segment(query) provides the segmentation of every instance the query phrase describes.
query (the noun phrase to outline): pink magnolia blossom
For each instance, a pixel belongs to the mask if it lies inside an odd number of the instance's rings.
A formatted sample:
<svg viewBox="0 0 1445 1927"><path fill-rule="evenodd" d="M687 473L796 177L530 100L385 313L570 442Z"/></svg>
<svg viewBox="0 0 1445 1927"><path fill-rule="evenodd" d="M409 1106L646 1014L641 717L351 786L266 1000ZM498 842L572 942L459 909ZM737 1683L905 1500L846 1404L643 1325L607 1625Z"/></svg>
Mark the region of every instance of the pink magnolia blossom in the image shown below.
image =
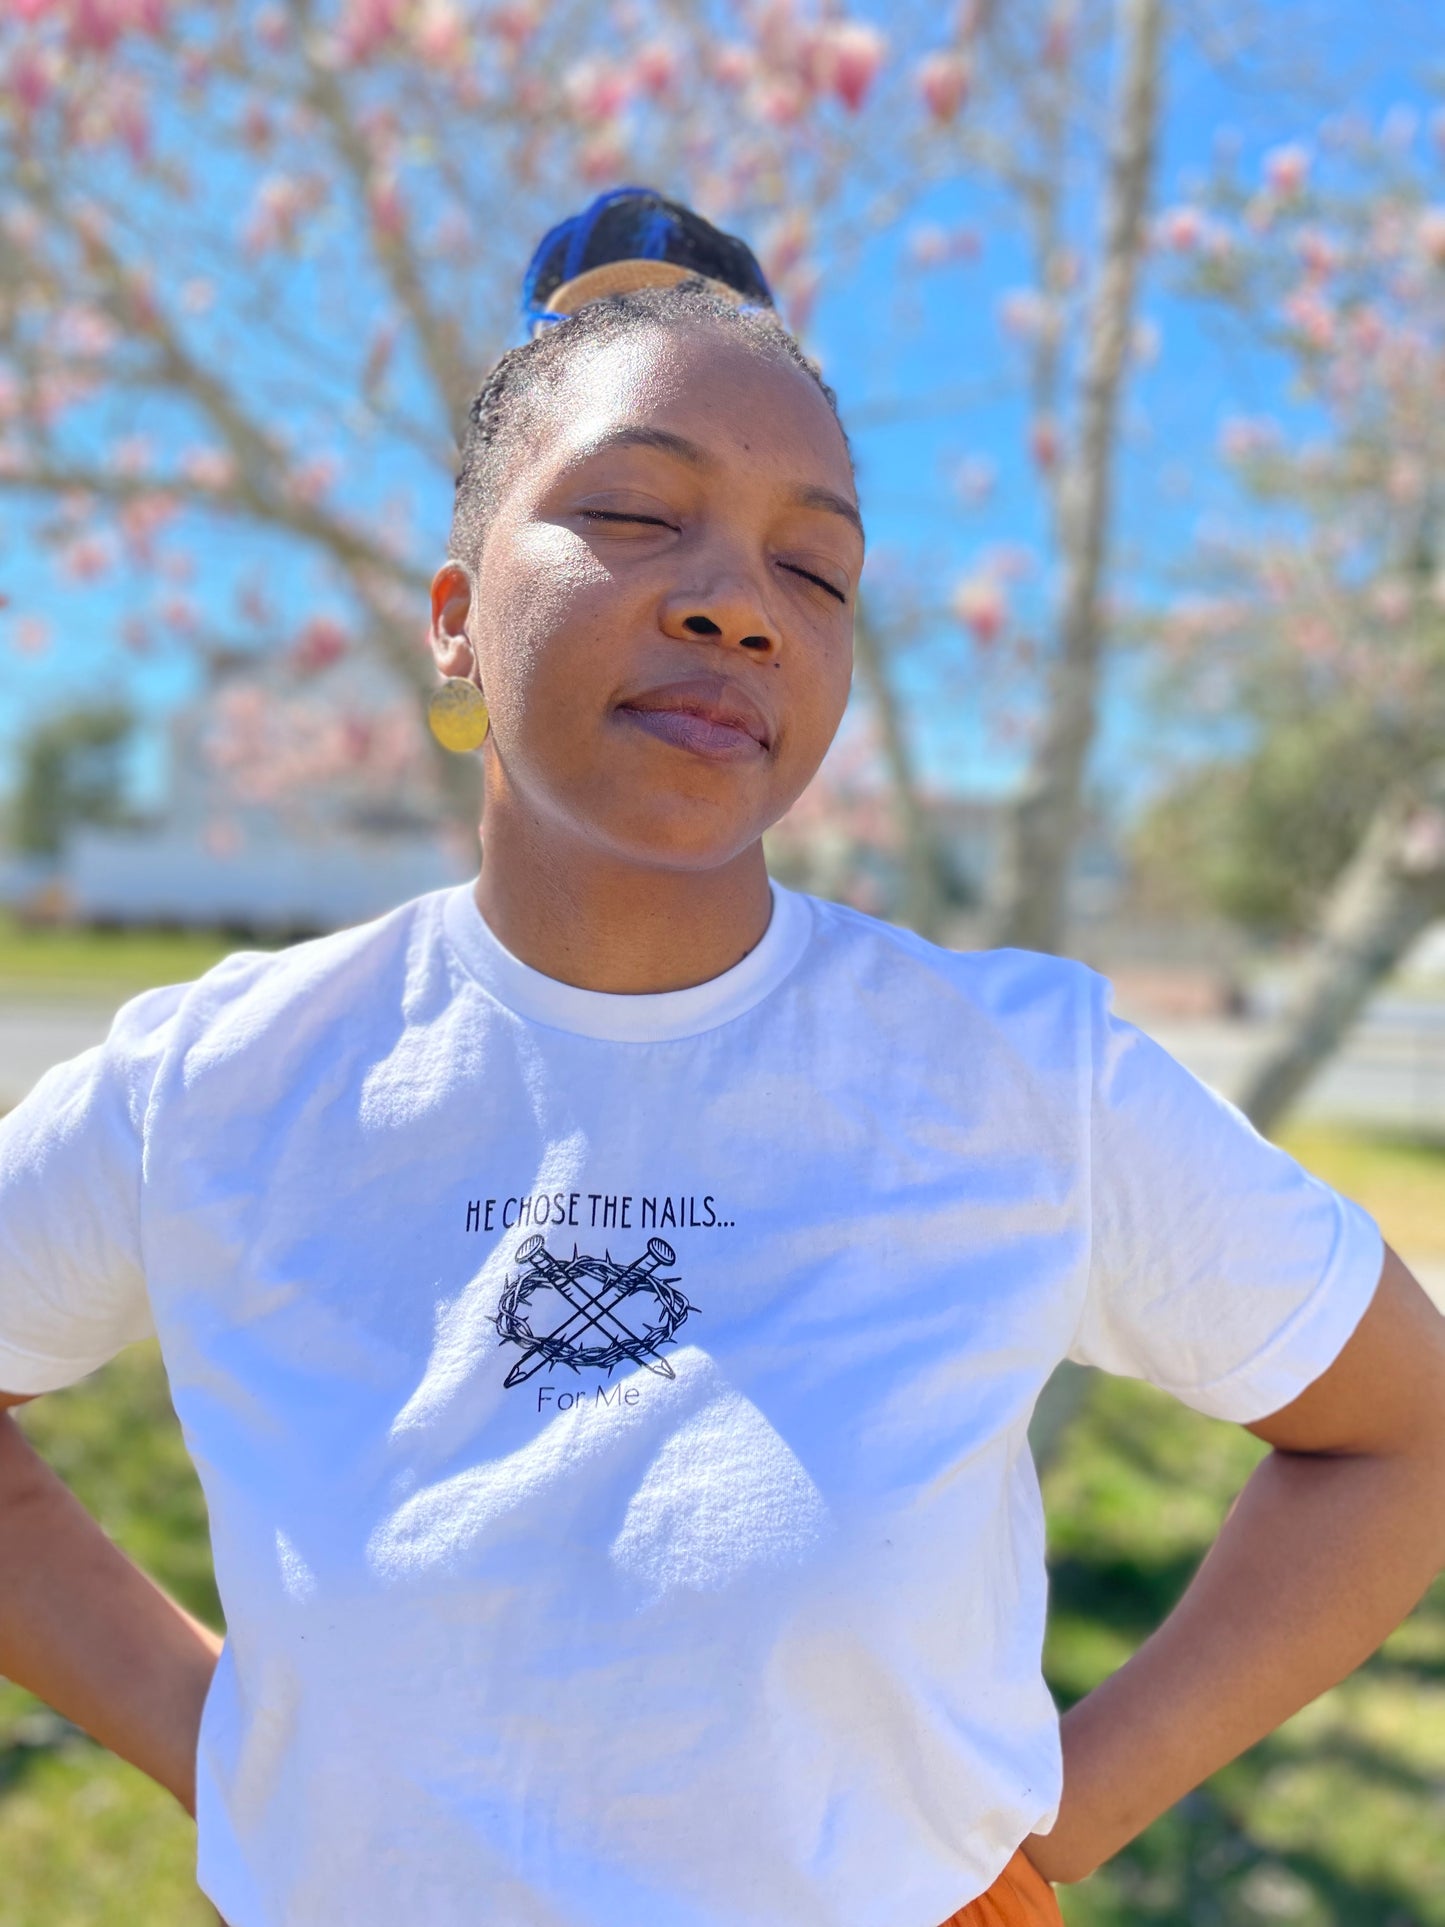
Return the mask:
<svg viewBox="0 0 1445 1927"><path fill-rule="evenodd" d="M343 64L361 64L370 60L394 39L400 31L404 9L403 0L346 0L337 29L336 45Z"/></svg>
<svg viewBox="0 0 1445 1927"><path fill-rule="evenodd" d="M200 611L190 597L179 594L173 594L163 599L159 611L161 621L168 627L183 635L189 635L199 627Z"/></svg>
<svg viewBox="0 0 1445 1927"><path fill-rule="evenodd" d="M298 672L307 675L315 674L337 662L349 651L350 640L347 630L336 618L322 614L312 617L299 632L292 647L291 660Z"/></svg>
<svg viewBox="0 0 1445 1927"><path fill-rule="evenodd" d="M90 53L109 54L126 26L126 10L122 0L71 0L68 25L68 37L73 47Z"/></svg>
<svg viewBox="0 0 1445 1927"><path fill-rule="evenodd" d="M744 86L753 79L756 69L756 58L751 48L739 43L725 43L712 49L710 60L711 76L722 86L733 88Z"/></svg>
<svg viewBox="0 0 1445 1927"><path fill-rule="evenodd" d="M432 245L440 255L458 258L475 245L475 230L473 222L465 209L454 205L443 210L432 231Z"/></svg>
<svg viewBox="0 0 1445 1927"><path fill-rule="evenodd" d="M275 136L275 124L271 113L265 102L257 98L252 98L245 103L241 117L240 130L243 142L248 149L255 153L265 152L272 144Z"/></svg>
<svg viewBox="0 0 1445 1927"><path fill-rule="evenodd" d="M1339 244L1329 235L1317 227L1306 227L1295 238L1295 250L1308 276L1318 279L1323 279L1335 273L1341 265L1342 253Z"/></svg>
<svg viewBox="0 0 1445 1927"><path fill-rule="evenodd" d="M668 41L656 40L646 44L638 50L633 65L633 72L638 89L647 97L660 100L672 96L681 74L681 62L677 49Z"/></svg>
<svg viewBox="0 0 1445 1927"><path fill-rule="evenodd" d="M290 24L285 9L278 5L266 5L254 16L253 29L262 45L272 52L279 51L285 47L290 37Z"/></svg>
<svg viewBox="0 0 1445 1927"><path fill-rule="evenodd" d="M782 127L792 126L802 120L807 106L807 96L802 86L796 81L786 78L775 77L762 80L749 94L752 110L758 119L771 126Z"/></svg>
<svg viewBox="0 0 1445 1927"><path fill-rule="evenodd" d="M987 648L997 640L1005 625L1008 615L1007 597L1002 583L995 573L981 573L963 578L954 588L951 599L952 610L956 617L971 634L978 645Z"/></svg>
<svg viewBox="0 0 1445 1927"><path fill-rule="evenodd" d="M589 57L573 66L563 76L563 91L570 108L583 119L596 122L614 119L626 106L631 94L632 80L626 69L610 61L597 57Z"/></svg>
<svg viewBox="0 0 1445 1927"><path fill-rule="evenodd" d="M373 175L367 187L367 206L375 232L384 239L397 240L406 230L406 206L395 174L388 170Z"/></svg>
<svg viewBox="0 0 1445 1927"><path fill-rule="evenodd" d="M152 125L147 101L137 85L125 85L114 89L110 101L110 131L124 146L133 162L141 166L149 159L152 148Z"/></svg>
<svg viewBox="0 0 1445 1927"><path fill-rule="evenodd" d="M148 562L153 554L153 537L176 516L179 506L174 496L160 490L130 498L122 504L116 515L120 529L134 559L142 564Z"/></svg>
<svg viewBox="0 0 1445 1927"><path fill-rule="evenodd" d="M1059 69L1065 66L1072 51L1074 36L1074 7L1070 0L1058 0L1047 19L1041 55L1045 67Z"/></svg>
<svg viewBox="0 0 1445 1927"><path fill-rule="evenodd" d="M541 10L539 0L511 0L493 9L487 16L487 26L513 53L518 52L535 33L540 22Z"/></svg>
<svg viewBox="0 0 1445 1927"><path fill-rule="evenodd" d="M1219 439L1220 450L1227 460L1240 461L1252 459L1279 446L1281 436L1278 424L1269 418L1236 416L1227 419L1222 426Z"/></svg>
<svg viewBox="0 0 1445 1927"><path fill-rule="evenodd" d="M333 457L323 455L312 458L294 467L287 478L286 489L290 498L305 505L313 505L321 501L334 485L339 475L339 465Z"/></svg>
<svg viewBox="0 0 1445 1927"><path fill-rule="evenodd" d="M585 141L577 151L577 169L582 180L594 187L615 183L626 170L626 149L614 130L604 129Z"/></svg>
<svg viewBox="0 0 1445 1927"><path fill-rule="evenodd" d="M1298 143L1286 143L1273 148L1264 155L1263 170L1265 183L1271 194L1281 201L1294 200L1301 194L1308 180L1311 164L1311 156L1308 148Z"/></svg>
<svg viewBox="0 0 1445 1927"><path fill-rule="evenodd" d="M183 452L179 465L182 476L192 486L210 491L217 491L227 489L235 479L236 465L233 457L225 450L214 447L196 447Z"/></svg>
<svg viewBox="0 0 1445 1927"><path fill-rule="evenodd" d="M70 580L79 583L90 583L102 577L114 566L115 556L111 546L98 535L89 535L80 538L68 545L61 556L61 566Z"/></svg>
<svg viewBox="0 0 1445 1927"><path fill-rule="evenodd" d="M155 458L154 444L148 436L136 434L121 438L114 443L109 452L109 464L118 474L132 476L143 474L153 465Z"/></svg>
<svg viewBox="0 0 1445 1927"><path fill-rule="evenodd" d="M82 304L76 304L61 311L55 325L55 345L62 354L80 359L100 359L110 353L118 340L118 331L109 317L99 310Z"/></svg>
<svg viewBox="0 0 1445 1927"><path fill-rule="evenodd" d="M18 653L33 656L45 653L50 647L52 640L51 624L44 617L28 615L19 618L15 625L14 646Z"/></svg>
<svg viewBox="0 0 1445 1927"><path fill-rule="evenodd" d="M935 122L947 123L955 120L968 99L972 83L972 63L967 55L957 50L939 50L926 55L915 71L915 84L926 109Z"/></svg>
<svg viewBox="0 0 1445 1927"><path fill-rule="evenodd" d="M1389 333L1387 324L1377 308L1367 305L1353 311L1348 317L1348 334L1355 349L1366 356L1376 354L1385 346Z"/></svg>
<svg viewBox="0 0 1445 1927"><path fill-rule="evenodd" d="M1029 437L1030 454L1035 465L1044 473L1052 472L1058 464L1061 451L1061 442L1058 424L1052 416L1041 415L1034 418L1030 426Z"/></svg>
<svg viewBox="0 0 1445 1927"><path fill-rule="evenodd" d="M50 96L56 83L58 73L56 56L53 49L22 43L13 51L5 77L6 89L23 114L33 114L39 110Z"/></svg>
<svg viewBox="0 0 1445 1927"><path fill-rule="evenodd" d="M1164 210L1155 222L1155 236L1157 245L1177 253L1189 253L1196 249L1204 239L1208 224L1202 210L1190 205L1180 205Z"/></svg>
<svg viewBox="0 0 1445 1927"><path fill-rule="evenodd" d="M857 22L828 22L820 29L815 45L814 70L820 90L833 94L849 112L859 112L886 57L887 43L882 33L872 26Z"/></svg>
<svg viewBox="0 0 1445 1927"><path fill-rule="evenodd" d="M465 18L453 0L425 0L416 13L411 30L413 41L423 60L444 67L458 66L467 53L468 39Z"/></svg>
<svg viewBox="0 0 1445 1927"><path fill-rule="evenodd" d="M323 198L324 190L316 178L274 172L259 183L245 231L245 240L249 251L257 253L293 244L306 217L315 211Z"/></svg>
<svg viewBox="0 0 1445 1927"><path fill-rule="evenodd" d="M1001 323L1008 334L1023 340L1036 340L1057 334L1061 320L1056 305L1045 294L1035 289L1022 288L1007 291L1001 299L999 309Z"/></svg>
<svg viewBox="0 0 1445 1927"><path fill-rule="evenodd" d="M920 267L931 268L943 265L950 259L951 249L949 232L938 222L924 222L913 228L907 238L907 250L911 259Z"/></svg>

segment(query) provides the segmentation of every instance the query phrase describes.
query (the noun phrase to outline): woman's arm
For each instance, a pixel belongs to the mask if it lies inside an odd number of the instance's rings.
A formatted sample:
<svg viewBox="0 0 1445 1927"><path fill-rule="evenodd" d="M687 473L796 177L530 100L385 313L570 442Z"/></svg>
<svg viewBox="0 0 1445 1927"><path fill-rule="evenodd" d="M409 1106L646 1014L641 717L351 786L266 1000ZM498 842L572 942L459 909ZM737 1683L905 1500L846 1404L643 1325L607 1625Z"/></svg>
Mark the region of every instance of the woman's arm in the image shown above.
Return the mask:
<svg viewBox="0 0 1445 1927"><path fill-rule="evenodd" d="M223 1641L187 1613L122 1554L33 1448L8 1413L0 1409L0 1673L33 1693L169 1790L189 1813L194 1813L194 1765L201 1710ZM25 1402L0 1393L0 1407Z"/></svg>
<svg viewBox="0 0 1445 1927"><path fill-rule="evenodd" d="M1052 1881L1082 1879L1194 1787L1357 1667L1412 1609L1445 1561L1445 1321L1395 1254L1388 1249L1379 1287L1358 1327L1332 1366L1290 1405L1247 1428L1275 1448L1250 1477L1179 1605L1125 1666L1069 1710L1062 1720L1065 1791L1056 1825L1024 1842L1029 1858Z"/></svg>

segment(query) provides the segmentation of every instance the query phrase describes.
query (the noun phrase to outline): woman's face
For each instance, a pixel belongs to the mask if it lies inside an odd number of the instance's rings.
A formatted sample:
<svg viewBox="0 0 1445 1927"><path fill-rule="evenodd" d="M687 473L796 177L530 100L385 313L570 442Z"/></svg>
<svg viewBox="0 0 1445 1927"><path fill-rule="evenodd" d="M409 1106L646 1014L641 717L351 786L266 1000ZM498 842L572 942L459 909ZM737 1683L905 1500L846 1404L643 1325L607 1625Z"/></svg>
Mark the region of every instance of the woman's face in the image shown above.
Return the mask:
<svg viewBox="0 0 1445 1927"><path fill-rule="evenodd" d="M473 649L493 721L486 755L487 809L518 805L539 829L575 836L630 862L702 870L731 860L785 812L813 775L841 719L851 675L853 607L864 550L850 465L840 430L816 385L798 368L703 322L684 329L648 329L576 352L519 448L473 581L451 564L434 581L434 646L444 674L469 674Z"/></svg>

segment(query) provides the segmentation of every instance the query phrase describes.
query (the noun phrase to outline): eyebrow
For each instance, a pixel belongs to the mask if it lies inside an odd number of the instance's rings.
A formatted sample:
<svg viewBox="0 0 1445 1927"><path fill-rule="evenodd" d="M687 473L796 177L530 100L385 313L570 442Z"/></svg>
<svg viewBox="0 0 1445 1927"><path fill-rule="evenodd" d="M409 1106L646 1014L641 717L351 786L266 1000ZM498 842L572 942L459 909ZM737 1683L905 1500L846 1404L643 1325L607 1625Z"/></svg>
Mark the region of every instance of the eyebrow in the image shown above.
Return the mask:
<svg viewBox="0 0 1445 1927"><path fill-rule="evenodd" d="M702 447L687 438L666 429L639 426L619 427L598 437L576 452L569 466L579 464L599 454L629 447L644 447L656 449L694 468L711 466L711 458ZM838 515L850 523L861 537L865 533L861 516L856 506L845 497L822 485L803 485L792 492L796 505Z"/></svg>

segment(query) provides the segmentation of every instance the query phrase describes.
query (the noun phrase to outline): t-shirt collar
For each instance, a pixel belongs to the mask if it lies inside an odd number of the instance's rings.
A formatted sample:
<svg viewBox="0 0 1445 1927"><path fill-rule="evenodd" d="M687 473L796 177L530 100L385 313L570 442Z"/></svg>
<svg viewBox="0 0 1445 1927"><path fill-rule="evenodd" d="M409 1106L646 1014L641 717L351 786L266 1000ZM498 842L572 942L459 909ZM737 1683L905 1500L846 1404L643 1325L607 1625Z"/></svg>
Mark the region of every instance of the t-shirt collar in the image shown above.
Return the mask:
<svg viewBox="0 0 1445 1927"><path fill-rule="evenodd" d="M535 970L504 948L484 920L475 901L475 881L457 887L446 894L445 919L447 934L465 968L498 1002L525 1019L567 1032L605 1041L656 1043L712 1030L753 1008L792 970L809 942L813 917L807 899L771 882L772 914L760 942L727 972L699 984L668 992L629 994L599 992L570 985Z"/></svg>

